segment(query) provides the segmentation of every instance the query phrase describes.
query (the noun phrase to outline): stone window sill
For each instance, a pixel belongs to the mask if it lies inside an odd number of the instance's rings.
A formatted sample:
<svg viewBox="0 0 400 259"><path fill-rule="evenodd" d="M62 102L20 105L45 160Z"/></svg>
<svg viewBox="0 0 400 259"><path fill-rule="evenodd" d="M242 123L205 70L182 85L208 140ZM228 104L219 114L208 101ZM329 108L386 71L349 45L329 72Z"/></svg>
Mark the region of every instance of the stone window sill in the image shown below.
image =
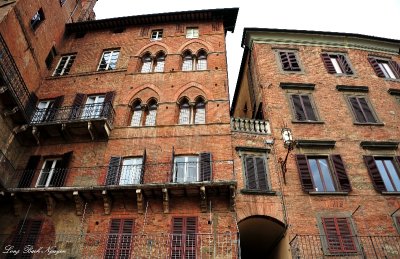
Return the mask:
<svg viewBox="0 0 400 259"><path fill-rule="evenodd" d="M243 194L256 195L276 195L276 192L275 191L259 190L246 189L242 189L239 191Z"/></svg>

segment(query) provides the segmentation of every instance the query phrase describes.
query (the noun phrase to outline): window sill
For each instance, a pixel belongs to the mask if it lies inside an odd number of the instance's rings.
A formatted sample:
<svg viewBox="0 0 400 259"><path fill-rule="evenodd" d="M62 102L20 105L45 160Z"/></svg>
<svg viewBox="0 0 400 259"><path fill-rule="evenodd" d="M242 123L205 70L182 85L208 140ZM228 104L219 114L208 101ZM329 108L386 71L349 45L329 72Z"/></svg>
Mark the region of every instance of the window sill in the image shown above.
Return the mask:
<svg viewBox="0 0 400 259"><path fill-rule="evenodd" d="M354 74L350 74L340 73L333 73L335 74L331 74L338 77L350 77L354 78L358 77Z"/></svg>
<svg viewBox="0 0 400 259"><path fill-rule="evenodd" d="M242 189L241 188L240 193L244 194L255 195L264 195L271 196L276 195L276 192L275 191L259 190L246 189Z"/></svg>
<svg viewBox="0 0 400 259"><path fill-rule="evenodd" d="M400 78L398 79L389 78L385 78L383 79L387 81L398 82L399 83L400 82Z"/></svg>
<svg viewBox="0 0 400 259"><path fill-rule="evenodd" d="M96 75L97 74L112 73L125 72L128 70L124 68L120 68L122 69L103 70L99 71L82 72L74 73L70 73L67 75L59 75L49 76L44 79L48 80L53 80L65 78L71 77L84 76Z"/></svg>
<svg viewBox="0 0 400 259"><path fill-rule="evenodd" d="M325 124L325 122L323 121L306 121L292 120L292 123L301 124L299 123L308 124Z"/></svg>
<svg viewBox="0 0 400 259"><path fill-rule="evenodd" d="M397 195L395 196L400 195L400 192L396 192L382 191L382 195Z"/></svg>
<svg viewBox="0 0 400 259"><path fill-rule="evenodd" d="M282 69L282 71L281 69L282 74L301 74L301 75L305 74L305 71L300 70L302 71L287 71Z"/></svg>
<svg viewBox="0 0 400 259"><path fill-rule="evenodd" d="M361 126L383 126L386 124L382 123L367 123L353 122L354 125Z"/></svg>
<svg viewBox="0 0 400 259"><path fill-rule="evenodd" d="M310 191L309 194L312 195L333 195L344 196L348 195L348 192L340 192L342 191L338 192L340 191L334 192L322 192L314 191Z"/></svg>

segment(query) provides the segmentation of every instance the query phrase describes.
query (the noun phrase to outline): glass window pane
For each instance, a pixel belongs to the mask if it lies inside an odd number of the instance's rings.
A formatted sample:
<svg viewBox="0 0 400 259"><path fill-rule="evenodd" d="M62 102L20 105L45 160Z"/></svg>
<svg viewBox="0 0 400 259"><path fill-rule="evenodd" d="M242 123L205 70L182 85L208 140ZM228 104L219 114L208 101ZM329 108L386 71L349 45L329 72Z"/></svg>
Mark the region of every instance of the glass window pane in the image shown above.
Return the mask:
<svg viewBox="0 0 400 259"><path fill-rule="evenodd" d="M157 110L155 109L151 109L153 110L149 110L147 115L146 117L145 126L153 126L155 125L156 115Z"/></svg>
<svg viewBox="0 0 400 259"><path fill-rule="evenodd" d="M327 159L318 159L319 164L322 172L323 180L325 184L325 191L335 191L335 189L331 173L330 172L328 163Z"/></svg>
<svg viewBox="0 0 400 259"><path fill-rule="evenodd" d="M131 122L131 126L140 126L141 118L142 114L142 110L136 109L135 109L133 113Z"/></svg>
<svg viewBox="0 0 400 259"><path fill-rule="evenodd" d="M310 167L312 177L314 181L315 192L316 191L324 191L324 187L323 186L322 181L318 167L316 159L308 159L308 160Z"/></svg>
<svg viewBox="0 0 400 259"><path fill-rule="evenodd" d="M184 71L191 71L193 68L193 60L191 56L186 56L184 59L182 69Z"/></svg>
<svg viewBox="0 0 400 259"><path fill-rule="evenodd" d="M392 179L394 186L396 190L396 191L400 191L400 179L396 169L394 166L393 161L388 159L385 159L384 162L388 171L388 173Z"/></svg>
<svg viewBox="0 0 400 259"><path fill-rule="evenodd" d="M164 70L164 66L165 62L162 60L163 61L159 60L158 60L154 68L154 72L163 72Z"/></svg>
<svg viewBox="0 0 400 259"><path fill-rule="evenodd" d="M381 70L384 74L385 78L390 78L390 76L387 71L383 65L383 63L378 63L378 65Z"/></svg>
<svg viewBox="0 0 400 259"><path fill-rule="evenodd" d="M343 72L336 58L330 58L331 61L335 69L336 73L343 73Z"/></svg>
<svg viewBox="0 0 400 259"><path fill-rule="evenodd" d="M389 65L388 63L384 63L382 64L385 71L386 71L389 78L396 79L396 77Z"/></svg>
<svg viewBox="0 0 400 259"><path fill-rule="evenodd" d="M190 107L181 107L180 111L179 120L179 124L189 124L190 122Z"/></svg>
<svg viewBox="0 0 400 259"><path fill-rule="evenodd" d="M205 110L204 105L200 106L198 105L196 106L195 117L195 124L204 124L205 122Z"/></svg>
<svg viewBox="0 0 400 259"><path fill-rule="evenodd" d="M377 160L379 159L375 160L376 164L378 168L378 170L381 176L387 190L388 191L394 191L394 188L389 178L388 173L384 165L383 160Z"/></svg>
<svg viewBox="0 0 400 259"><path fill-rule="evenodd" d="M119 183L120 185L129 184L139 184L140 182L140 177L142 165L142 158L126 158L125 160L124 158L122 165L120 178Z"/></svg>
<svg viewBox="0 0 400 259"><path fill-rule="evenodd" d="M201 58L203 59L199 59L197 63L197 70L206 70L207 68L207 59L205 58Z"/></svg>

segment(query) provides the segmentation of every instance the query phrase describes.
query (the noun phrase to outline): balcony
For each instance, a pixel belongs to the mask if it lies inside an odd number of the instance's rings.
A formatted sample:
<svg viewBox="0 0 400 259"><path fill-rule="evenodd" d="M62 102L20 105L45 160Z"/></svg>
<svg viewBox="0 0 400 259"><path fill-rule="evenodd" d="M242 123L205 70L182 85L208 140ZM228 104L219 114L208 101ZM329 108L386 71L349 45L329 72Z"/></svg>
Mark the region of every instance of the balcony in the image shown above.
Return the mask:
<svg viewBox="0 0 400 259"><path fill-rule="evenodd" d="M227 208L233 210L235 201L235 193L236 183L233 173L233 161L229 160L213 161L204 166L201 162L185 165L178 163L149 163L126 166L108 166L60 168L36 170L16 170L4 184L6 189L14 198L14 202L26 201L33 202L38 200L45 200L48 206L48 214L51 215L54 202L70 200L77 203L77 214L81 213L81 206L83 202L98 199L103 199L106 214L110 213L110 201L115 198L124 197L132 197L137 204L138 212L143 214L144 199L158 199L162 200L164 213L168 213L170 201L174 199L187 198L199 201L201 211L207 212L209 204L209 198L214 197L228 202ZM188 166L192 171L183 171L184 166ZM204 167L210 175L203 175Z"/></svg>
<svg viewBox="0 0 400 259"><path fill-rule="evenodd" d="M11 163L1 150L0 151L0 190L6 187L6 183L10 181L10 177L14 175L16 175L16 173L15 169Z"/></svg>
<svg viewBox="0 0 400 259"><path fill-rule="evenodd" d="M14 246L14 251L20 250L18 256L29 255L29 251L35 254L34 258L104 258L106 254L113 258L217 258L234 259L239 258L239 237L238 233L225 232L227 233L200 233L184 235L163 233L137 234L112 234L94 233L78 235L76 234L67 234L39 235L33 239L21 238L21 240L31 240L26 242L36 243L31 250L27 249L24 254L23 248L26 243L13 243L13 235L0 235L0 245L3 249L2 254L7 251L12 252L11 246ZM120 257L116 257L119 253Z"/></svg>
<svg viewBox="0 0 400 259"><path fill-rule="evenodd" d="M258 134L262 134L264 135L271 134L271 131L269 121L262 120L258 120L243 118L233 118L232 116L231 121L231 130L234 131L247 133Z"/></svg>
<svg viewBox="0 0 400 259"><path fill-rule="evenodd" d="M113 127L115 112L111 103L97 103L80 106L66 106L58 108L36 109L32 117L30 124L32 126L32 130L24 133L25 134L30 134L31 140L39 144L43 142L49 143L70 142L86 140L104 140L108 138Z"/></svg>
<svg viewBox="0 0 400 259"><path fill-rule="evenodd" d="M30 94L10 52L2 36L0 34L0 99L4 110L2 111L4 115L11 118L13 122L21 126L29 122L33 112L37 98L34 94Z"/></svg>
<svg viewBox="0 0 400 259"><path fill-rule="evenodd" d="M358 236L336 237L330 237L328 247L328 237L320 235L296 235L290 243L292 258L369 258L400 258L400 236ZM353 247L349 249L348 245L339 242L339 239L354 240L351 242Z"/></svg>

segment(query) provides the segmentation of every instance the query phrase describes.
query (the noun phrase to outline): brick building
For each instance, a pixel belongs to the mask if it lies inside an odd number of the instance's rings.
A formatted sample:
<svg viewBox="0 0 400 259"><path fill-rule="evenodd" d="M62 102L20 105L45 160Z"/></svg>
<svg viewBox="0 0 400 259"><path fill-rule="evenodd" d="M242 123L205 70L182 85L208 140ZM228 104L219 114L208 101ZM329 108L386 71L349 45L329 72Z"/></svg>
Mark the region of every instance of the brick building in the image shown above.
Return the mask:
<svg viewBox="0 0 400 259"><path fill-rule="evenodd" d="M33 4L25 0L1 2L1 119L0 123L1 135L1 201L0 227L2 256L9 258L124 258L142 256L153 258L194 258L203 257L236 258L238 253L238 232L234 210L236 186L233 167L225 42L226 33L234 30L238 8L167 13L94 20L93 1L37 1Z"/></svg>
<svg viewBox="0 0 400 259"><path fill-rule="evenodd" d="M243 161L243 167L235 166L239 192L237 196L236 204L242 248L242 255L255 257L261 253L263 241L259 238L269 226L269 238L274 240L277 245L274 251L265 251L281 259L289 249L293 258L322 258L326 256L358 258L398 258L400 254L400 152L398 146L400 139L399 123L400 109L400 41L363 35L342 33L251 28L244 28L242 44L244 51L240 73L231 109L233 132L233 144L235 165ZM271 130L265 138L240 131L258 129L261 125L267 125ZM250 249L244 249L246 244Z"/></svg>

